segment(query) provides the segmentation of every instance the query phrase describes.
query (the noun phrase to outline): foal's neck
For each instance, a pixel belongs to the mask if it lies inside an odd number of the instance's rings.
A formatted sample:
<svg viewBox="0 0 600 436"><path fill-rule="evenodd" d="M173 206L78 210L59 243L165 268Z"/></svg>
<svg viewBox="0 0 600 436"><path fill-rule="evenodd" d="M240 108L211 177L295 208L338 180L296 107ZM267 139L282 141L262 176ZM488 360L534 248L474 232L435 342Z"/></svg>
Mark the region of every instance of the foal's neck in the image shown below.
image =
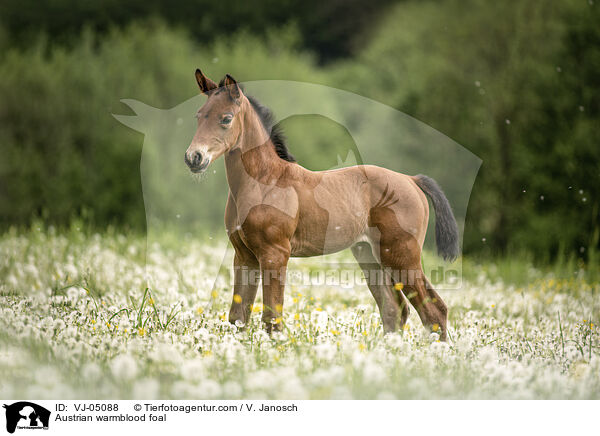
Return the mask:
<svg viewBox="0 0 600 436"><path fill-rule="evenodd" d="M271 184L280 178L287 163L278 156L269 134L249 102L246 99L243 103L242 129L236 147L225 155L225 160L228 183L231 191L235 195L242 186L251 183Z"/></svg>

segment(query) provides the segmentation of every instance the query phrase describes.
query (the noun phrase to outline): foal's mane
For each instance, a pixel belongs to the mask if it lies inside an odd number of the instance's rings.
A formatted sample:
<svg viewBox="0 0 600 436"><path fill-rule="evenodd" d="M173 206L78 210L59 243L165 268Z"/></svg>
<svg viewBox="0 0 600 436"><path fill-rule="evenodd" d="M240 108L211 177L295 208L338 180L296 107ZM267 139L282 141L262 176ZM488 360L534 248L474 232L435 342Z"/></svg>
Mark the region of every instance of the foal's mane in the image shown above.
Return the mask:
<svg viewBox="0 0 600 436"><path fill-rule="evenodd" d="M263 105L254 97L245 94L261 121L265 129L269 132L271 141L279 158L289 162L296 162L295 158L289 151L286 144L287 140L279 124L275 122L274 116L271 110L267 107ZM224 87L224 79L219 83L219 87ZM243 88L238 84L243 92Z"/></svg>

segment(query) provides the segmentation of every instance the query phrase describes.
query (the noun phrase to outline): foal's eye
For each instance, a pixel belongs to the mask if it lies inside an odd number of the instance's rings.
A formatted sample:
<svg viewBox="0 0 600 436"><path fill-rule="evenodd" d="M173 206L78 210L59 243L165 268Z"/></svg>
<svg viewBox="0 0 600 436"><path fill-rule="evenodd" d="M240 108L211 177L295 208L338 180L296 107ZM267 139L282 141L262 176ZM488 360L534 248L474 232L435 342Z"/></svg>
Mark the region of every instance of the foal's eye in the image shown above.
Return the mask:
<svg viewBox="0 0 600 436"><path fill-rule="evenodd" d="M233 116L231 115L225 115L221 120L220 124L221 123L223 125L227 125L231 123L233 119Z"/></svg>

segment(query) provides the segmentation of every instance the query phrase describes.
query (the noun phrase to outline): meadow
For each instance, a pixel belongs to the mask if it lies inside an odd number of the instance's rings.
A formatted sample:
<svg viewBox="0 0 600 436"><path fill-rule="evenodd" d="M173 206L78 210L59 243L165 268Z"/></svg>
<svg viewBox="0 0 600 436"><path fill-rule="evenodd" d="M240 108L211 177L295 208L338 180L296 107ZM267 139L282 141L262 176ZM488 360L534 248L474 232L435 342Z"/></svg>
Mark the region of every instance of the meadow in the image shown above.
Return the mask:
<svg viewBox="0 0 600 436"><path fill-rule="evenodd" d="M226 399L249 398L290 399L571 399L600 398L600 337L597 326L600 284L582 264L555 273L520 264L518 280L503 263L464 263L463 289L440 292L449 307L449 342L440 342L436 333L425 332L413 308L404 331L384 336L375 303L365 286L290 286L286 290L282 333L269 337L260 327L260 292L251 323L243 332L226 320L232 291L220 278L213 289L225 249L225 239L167 239L147 245L144 236L109 231L98 234L76 227L62 231L35 225L29 231L10 230L0 237L0 356L0 395L4 398L123 398ZM291 268L315 270L321 267L319 258L291 262ZM334 255L341 262L350 261L349 253Z"/></svg>

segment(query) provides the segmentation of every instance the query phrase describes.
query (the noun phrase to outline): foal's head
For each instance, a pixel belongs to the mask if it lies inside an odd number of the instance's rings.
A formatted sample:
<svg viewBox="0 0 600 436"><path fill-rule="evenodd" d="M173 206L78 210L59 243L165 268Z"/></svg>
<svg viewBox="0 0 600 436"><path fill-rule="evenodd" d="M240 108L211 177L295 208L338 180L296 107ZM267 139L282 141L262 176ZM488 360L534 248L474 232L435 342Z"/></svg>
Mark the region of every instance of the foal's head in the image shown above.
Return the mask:
<svg viewBox="0 0 600 436"><path fill-rule="evenodd" d="M206 94L209 98L196 114L197 122L197 129L192 141L185 154L185 162L193 173L203 172L208 166L212 162L235 146L239 139L242 127L241 121L245 98L237 82L230 75L226 75L218 85L197 69L195 73L197 82L202 93Z"/></svg>

